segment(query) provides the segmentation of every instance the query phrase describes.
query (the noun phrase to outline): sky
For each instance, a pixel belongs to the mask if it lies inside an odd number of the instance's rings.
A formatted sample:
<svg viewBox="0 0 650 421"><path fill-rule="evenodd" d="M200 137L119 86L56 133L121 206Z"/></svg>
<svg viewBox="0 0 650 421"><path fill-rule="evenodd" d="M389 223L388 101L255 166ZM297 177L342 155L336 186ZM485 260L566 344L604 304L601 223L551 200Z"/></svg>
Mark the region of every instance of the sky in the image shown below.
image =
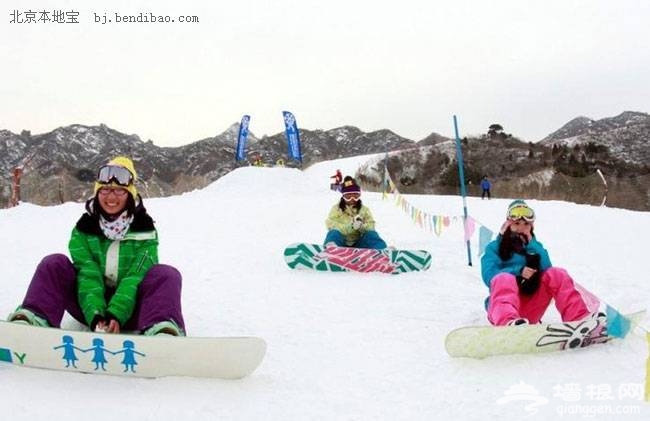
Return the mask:
<svg viewBox="0 0 650 421"><path fill-rule="evenodd" d="M293 111L300 128L325 130L350 124L368 132L387 128L417 142L433 132L454 137L453 116L457 114L461 136L483 134L492 123L500 123L508 133L529 141L539 141L578 115L597 119L615 116L626 110L649 112L650 82L650 57L648 51L650 3L643 0L625 0L473 1L381 0L370 2L354 0L253 0L227 1L116 0L109 3L96 0L34 0L27 3L3 0L0 7L0 129L43 133L68 124L105 124L126 134L135 134L160 146L179 146L219 134L246 114L251 116L250 130L259 137L283 132L282 110ZM17 13L23 21L27 11L78 12L78 23L10 23ZM115 15L169 16L173 23L116 23ZM195 16L199 22L179 23L179 16Z"/></svg>
<svg viewBox="0 0 650 421"><path fill-rule="evenodd" d="M69 421L130 419L164 421L189 420L390 420L401 421L515 419L539 420L582 419L607 420L648 420L650 408L641 398L648 347L644 337L635 333L620 341L571 352L507 356L477 360L448 357L443 346L446 333L464 325L487 325L483 303L487 290L480 278L480 264L468 265L461 224L452 217L463 214L460 196L404 196L412 206L435 215L449 216L452 223L437 235L416 225L395 199L382 200L379 193L362 192L362 199L373 213L379 234L394 247L429 250L434 258L427 272L396 275L312 272L288 269L283 259L283 248L296 241L321 242L325 235L324 219L339 197L327 184L335 167L351 175L367 157L355 158L319 163L302 172L296 169L246 167L233 171L204 189L168 198L145 198L145 205L155 221L160 236L159 261L176 267L183 276L182 306L187 329L191 336L259 336L267 342L267 354L257 370L242 380L169 377L154 379L138 379L25 368L0 363L0 391L3 419L37 421L55 418ZM647 279L645 239L650 235L650 213L551 201L528 201L537 213L536 235L549 251L554 265L566 268L576 281L625 314L648 308L650 301ZM83 204L71 203L44 208L26 203L10 209L0 209L0 277L4 280L0 297L0 315L8 315L23 298L35 267L43 256L56 252L66 253L70 230L83 211ZM495 231L500 225L511 198L485 199L467 198L469 215ZM535 415L525 409L532 400L543 402ZM552 305L543 320L559 321L558 313ZM63 327L80 328L66 315ZM471 238L473 256L476 252L476 236Z"/></svg>

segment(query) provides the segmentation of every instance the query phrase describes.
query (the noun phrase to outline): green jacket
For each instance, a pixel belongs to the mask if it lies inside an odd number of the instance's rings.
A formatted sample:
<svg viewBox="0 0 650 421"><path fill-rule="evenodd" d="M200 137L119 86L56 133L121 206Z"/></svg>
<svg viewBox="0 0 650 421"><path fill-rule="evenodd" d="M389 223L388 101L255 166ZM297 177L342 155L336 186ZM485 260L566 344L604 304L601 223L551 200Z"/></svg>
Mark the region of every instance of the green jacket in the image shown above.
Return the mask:
<svg viewBox="0 0 650 421"><path fill-rule="evenodd" d="M98 217L87 213L82 216L72 231L69 248L73 263L77 271L78 301L89 326L98 315L104 317L109 313L123 325L132 316L135 306L138 287L147 272L153 265L158 263L158 237L152 219L140 204L134 214L134 218L124 239L113 241L105 237L100 228Z"/></svg>
<svg viewBox="0 0 650 421"><path fill-rule="evenodd" d="M345 238L347 246L350 246L357 242L363 233L375 230L375 222L369 208L364 205L357 211L356 207L346 205L343 211L337 203L331 210L326 221L326 226L328 230L338 230ZM359 230L355 230L352 226L354 219L358 214L362 218L363 224Z"/></svg>

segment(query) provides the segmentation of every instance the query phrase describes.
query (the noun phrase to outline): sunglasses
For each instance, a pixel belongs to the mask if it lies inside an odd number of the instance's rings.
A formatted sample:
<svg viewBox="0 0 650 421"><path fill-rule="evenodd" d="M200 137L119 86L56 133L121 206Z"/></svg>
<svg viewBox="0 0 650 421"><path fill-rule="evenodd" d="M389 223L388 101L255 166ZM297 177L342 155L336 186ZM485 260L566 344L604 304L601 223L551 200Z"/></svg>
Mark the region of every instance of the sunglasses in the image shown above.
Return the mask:
<svg viewBox="0 0 650 421"><path fill-rule="evenodd" d="M130 186L133 182L133 174L126 168L119 166L107 165L100 168L97 175L97 182L101 184L109 184L112 182L120 186L126 187Z"/></svg>
<svg viewBox="0 0 650 421"><path fill-rule="evenodd" d="M535 220L535 216L534 211L530 208L526 206L516 206L508 211L508 219L515 221L521 219L522 219L528 222L532 222Z"/></svg>
<svg viewBox="0 0 650 421"><path fill-rule="evenodd" d="M345 199L343 200L353 201L357 202L356 201L360 200L360 193L352 192L350 193L343 193L342 196Z"/></svg>

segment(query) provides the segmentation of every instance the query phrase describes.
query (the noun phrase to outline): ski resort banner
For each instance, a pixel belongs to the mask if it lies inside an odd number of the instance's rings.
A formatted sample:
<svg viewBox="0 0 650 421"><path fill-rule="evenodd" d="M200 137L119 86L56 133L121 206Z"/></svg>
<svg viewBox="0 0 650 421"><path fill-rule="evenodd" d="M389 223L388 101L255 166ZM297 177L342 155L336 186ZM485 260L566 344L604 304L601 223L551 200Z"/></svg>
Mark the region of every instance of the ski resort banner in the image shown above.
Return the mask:
<svg viewBox="0 0 650 421"><path fill-rule="evenodd" d="M246 143L249 129L250 115L244 115L241 120L239 129L237 146L236 149L236 161L240 161L246 159Z"/></svg>
<svg viewBox="0 0 650 421"><path fill-rule="evenodd" d="M296 160L302 162L302 155L301 150L299 133L296 120L293 114L287 111L283 111L283 115L285 126L285 131L288 143L288 147L289 157Z"/></svg>

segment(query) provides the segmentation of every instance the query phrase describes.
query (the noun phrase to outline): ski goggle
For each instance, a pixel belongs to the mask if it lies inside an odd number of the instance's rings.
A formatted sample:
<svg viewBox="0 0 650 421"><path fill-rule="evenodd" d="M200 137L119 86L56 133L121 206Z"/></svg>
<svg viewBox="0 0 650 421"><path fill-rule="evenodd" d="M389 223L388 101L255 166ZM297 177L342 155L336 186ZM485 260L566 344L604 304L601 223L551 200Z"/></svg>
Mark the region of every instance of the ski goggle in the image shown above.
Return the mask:
<svg viewBox="0 0 650 421"><path fill-rule="evenodd" d="M101 184L109 184L113 182L120 186L126 187L130 186L133 182L133 176L131 172L127 169L120 166L107 165L100 168L97 175L97 182Z"/></svg>
<svg viewBox="0 0 650 421"><path fill-rule="evenodd" d="M349 192L347 193L343 193L342 196L345 199L343 200L352 201L356 201L360 200L360 198L361 194L357 192Z"/></svg>
<svg viewBox="0 0 650 421"><path fill-rule="evenodd" d="M533 209L527 206L516 206L508 210L507 218L514 221L522 219L528 222L533 222L535 219L535 215Z"/></svg>

